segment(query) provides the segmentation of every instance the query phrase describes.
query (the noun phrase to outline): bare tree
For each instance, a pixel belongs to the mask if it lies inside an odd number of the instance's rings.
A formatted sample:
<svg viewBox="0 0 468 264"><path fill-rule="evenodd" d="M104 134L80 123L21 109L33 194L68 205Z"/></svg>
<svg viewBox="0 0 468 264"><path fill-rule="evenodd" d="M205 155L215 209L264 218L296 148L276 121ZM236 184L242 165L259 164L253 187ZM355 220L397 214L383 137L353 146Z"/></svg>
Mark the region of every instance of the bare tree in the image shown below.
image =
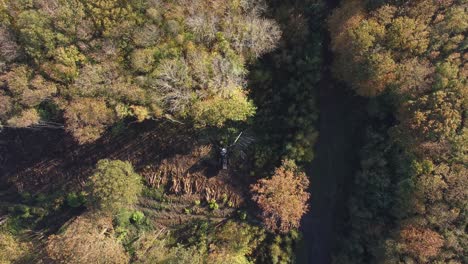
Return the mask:
<svg viewBox="0 0 468 264"><path fill-rule="evenodd" d="M173 59L171 60L163 60L155 71L156 75L152 83L153 88L162 95L162 102L166 105L169 112L176 113L183 113L189 104L192 97L192 92L191 88L192 84L192 80L189 74L189 69L187 63L182 59L177 60Z"/></svg>

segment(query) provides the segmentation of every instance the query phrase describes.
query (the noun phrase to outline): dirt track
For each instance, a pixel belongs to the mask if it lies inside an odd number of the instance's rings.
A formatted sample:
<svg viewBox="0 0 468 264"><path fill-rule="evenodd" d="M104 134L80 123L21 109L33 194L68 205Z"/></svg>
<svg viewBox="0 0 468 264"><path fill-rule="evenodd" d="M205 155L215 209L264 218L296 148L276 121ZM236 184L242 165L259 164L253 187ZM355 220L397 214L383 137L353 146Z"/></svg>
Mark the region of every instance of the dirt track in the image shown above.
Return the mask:
<svg viewBox="0 0 468 264"><path fill-rule="evenodd" d="M304 236L303 246L298 253L297 263L326 264L331 263L331 255L335 237L335 227L340 221L346 205L347 193L346 187L352 181L359 164L358 152L360 148L364 125L365 100L353 95L352 91L332 78L330 70L332 59L332 53L328 50L329 39L324 39L324 60L322 80L319 89L319 107L320 111L319 124L319 136L315 151L315 159L306 169L311 181L310 193L311 191L310 211L302 220L301 228ZM327 1L329 11L336 6L337 1Z"/></svg>

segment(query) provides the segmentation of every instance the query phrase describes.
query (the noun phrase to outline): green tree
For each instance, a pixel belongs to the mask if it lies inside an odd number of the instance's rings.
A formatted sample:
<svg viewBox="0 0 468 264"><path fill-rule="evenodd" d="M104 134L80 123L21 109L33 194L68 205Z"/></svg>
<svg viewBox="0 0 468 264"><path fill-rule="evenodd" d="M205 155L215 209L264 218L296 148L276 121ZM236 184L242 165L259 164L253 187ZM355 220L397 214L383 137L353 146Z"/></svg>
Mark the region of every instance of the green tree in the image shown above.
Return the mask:
<svg viewBox="0 0 468 264"><path fill-rule="evenodd" d="M135 252L133 259L133 263L144 264L161 264L165 263L178 264L199 264L203 263L203 256L196 247L185 247L180 244L172 245L168 244L169 238L159 232L146 232L138 238L133 245Z"/></svg>
<svg viewBox="0 0 468 264"><path fill-rule="evenodd" d="M118 160L106 160L108 159L98 161L94 174L90 177L88 185L89 193L89 202L91 207L97 209L113 213L117 212L119 209L132 206L136 203L142 189L142 177L135 172L131 163Z"/></svg>
<svg viewBox="0 0 468 264"><path fill-rule="evenodd" d="M208 263L219 264L225 263L242 264L252 263L249 258L249 257L262 241L266 237L260 228L249 225L245 223L238 223L229 221L215 232L212 243L209 246L210 251L207 259Z"/></svg>
<svg viewBox="0 0 468 264"><path fill-rule="evenodd" d="M52 57L52 61L43 64L42 68L47 75L51 78L60 82L71 82L78 76L79 72L78 67L85 59L84 55L80 53L76 46L70 46L65 48L61 47L54 50L49 53Z"/></svg>
<svg viewBox="0 0 468 264"><path fill-rule="evenodd" d="M416 55L424 53L427 49L429 44L429 33L427 29L427 25L421 21L407 17L403 16L401 17L396 17L391 24L387 34L388 40L386 43L393 49L405 51L409 52Z"/></svg>
<svg viewBox="0 0 468 264"><path fill-rule="evenodd" d="M17 15L16 26L20 33L19 38L28 55L37 62L39 62L48 57L48 53L53 51L58 45L67 43L69 41L62 34L53 31L51 27L51 19L44 13L39 10L30 9L22 12Z"/></svg>
<svg viewBox="0 0 468 264"><path fill-rule="evenodd" d="M225 98L217 96L211 99L195 102L194 107L193 118L198 122L196 123L203 126L208 125L220 127L228 120L239 121L245 121L249 117L253 116L255 112L255 107L251 101L247 99L247 96L238 88Z"/></svg>

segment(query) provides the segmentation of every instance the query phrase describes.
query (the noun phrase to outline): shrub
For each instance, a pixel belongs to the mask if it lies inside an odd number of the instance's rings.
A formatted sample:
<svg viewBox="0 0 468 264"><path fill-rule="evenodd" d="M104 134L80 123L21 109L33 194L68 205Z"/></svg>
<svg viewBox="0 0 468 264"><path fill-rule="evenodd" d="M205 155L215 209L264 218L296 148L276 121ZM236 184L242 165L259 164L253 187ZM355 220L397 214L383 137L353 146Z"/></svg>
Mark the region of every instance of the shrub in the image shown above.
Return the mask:
<svg viewBox="0 0 468 264"><path fill-rule="evenodd" d="M225 204L227 203L228 199L228 198L227 194L223 194L222 197L222 203Z"/></svg>
<svg viewBox="0 0 468 264"><path fill-rule="evenodd" d="M209 209L214 210L215 210L219 209L219 205L217 204L216 200L213 199L209 201Z"/></svg>
<svg viewBox="0 0 468 264"><path fill-rule="evenodd" d="M67 205L73 208L75 208L83 206L86 202L86 197L84 192L78 192L80 193L72 192L70 193L68 193L66 197L66 201Z"/></svg>
<svg viewBox="0 0 468 264"><path fill-rule="evenodd" d="M113 222L114 226L118 229L122 229L126 230L129 226L131 223L131 221L133 214L132 212L126 209L121 209L114 217Z"/></svg>
<svg viewBox="0 0 468 264"><path fill-rule="evenodd" d="M238 213L240 221L241 220L246 220L247 218L247 213L244 211L239 211Z"/></svg>
<svg viewBox="0 0 468 264"><path fill-rule="evenodd" d="M25 205L18 205L16 206L15 207L15 212L22 218L26 219L31 217L31 208L29 206Z"/></svg>
<svg viewBox="0 0 468 264"><path fill-rule="evenodd" d="M130 218L131 222L136 224L140 224L144 221L143 220L145 217L144 213L140 211L136 211L134 212L133 212Z"/></svg>

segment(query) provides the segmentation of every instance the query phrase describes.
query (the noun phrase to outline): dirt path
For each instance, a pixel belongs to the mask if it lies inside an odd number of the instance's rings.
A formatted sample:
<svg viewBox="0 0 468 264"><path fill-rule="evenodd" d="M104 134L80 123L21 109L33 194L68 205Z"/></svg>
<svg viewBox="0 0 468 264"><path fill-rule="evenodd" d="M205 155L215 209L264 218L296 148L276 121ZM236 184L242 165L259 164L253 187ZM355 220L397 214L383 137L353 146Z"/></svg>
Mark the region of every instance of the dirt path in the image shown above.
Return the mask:
<svg viewBox="0 0 468 264"><path fill-rule="evenodd" d="M358 153L360 148L364 125L365 101L353 95L349 88L345 87L333 80L329 69L332 59L332 53L327 49L329 40L327 39L324 46L324 66L323 78L319 90L319 106L320 110L319 127L319 136L315 152L315 159L307 168L307 173L311 180L311 194L310 211L303 219L301 227L304 237L303 245L298 254L297 263L303 263L324 264L331 263L331 253L335 237L334 226L340 218L346 204L346 187L353 178L359 164ZM336 1L329 1L329 10L334 6Z"/></svg>
<svg viewBox="0 0 468 264"><path fill-rule="evenodd" d="M355 98L350 97L342 87L335 87L331 83L320 88L320 134L315 152L316 158L306 170L311 180L311 193L310 212L303 218L302 229L304 236L304 248L299 257L299 263L310 263L319 264L331 262L330 256L334 238L334 224L343 208L346 195L345 185L352 179L356 170L356 166L359 162L358 158L360 131L353 116L356 112L350 109L356 109Z"/></svg>

